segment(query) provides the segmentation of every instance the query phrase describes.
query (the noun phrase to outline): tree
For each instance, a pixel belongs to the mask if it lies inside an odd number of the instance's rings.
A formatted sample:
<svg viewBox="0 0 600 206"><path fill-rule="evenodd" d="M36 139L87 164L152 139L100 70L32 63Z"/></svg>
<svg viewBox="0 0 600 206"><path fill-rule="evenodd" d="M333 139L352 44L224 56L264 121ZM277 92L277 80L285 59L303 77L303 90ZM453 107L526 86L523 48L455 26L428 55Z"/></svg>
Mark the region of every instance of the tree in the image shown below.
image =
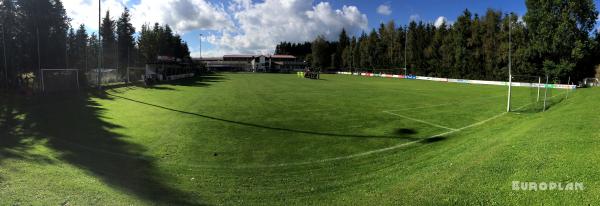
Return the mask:
<svg viewBox="0 0 600 206"><path fill-rule="evenodd" d="M312 67L313 67L317 69L322 69L329 65L329 60L330 56L327 51L328 49L328 44L324 37L322 36L318 36L312 43Z"/></svg>
<svg viewBox="0 0 600 206"><path fill-rule="evenodd" d="M102 38L102 52L103 60L102 64L104 68L119 68L117 57L118 55L116 37L115 33L116 25L115 21L111 19L110 13L111 12L107 11L105 16L102 20L102 23L100 29L100 34Z"/></svg>
<svg viewBox="0 0 600 206"><path fill-rule="evenodd" d="M12 84L15 75L16 62L15 60L20 52L14 52L18 49L15 41L9 41L12 39L16 39L19 32L22 29L20 24L16 24L18 16L17 10L14 4L13 0L2 0L0 3L0 21L1 31L0 37L2 40L0 43L3 46L0 50L0 54L2 69L0 75L2 81L7 81L8 84Z"/></svg>
<svg viewBox="0 0 600 206"><path fill-rule="evenodd" d="M71 53L74 57L73 58L73 62L74 68L80 69L83 70L87 70L87 63L88 59L87 55L90 50L89 48L88 50L88 35L84 25L80 25L78 29L75 33L75 35L73 47L73 52Z"/></svg>
<svg viewBox="0 0 600 206"><path fill-rule="evenodd" d="M583 59L590 48L589 35L595 25L598 13L592 0L567 1L559 0L526 0L527 12L524 18L527 25L531 41L529 47L533 55L531 61L538 67L543 67L548 74L562 78L564 80L573 73L581 73L585 66L577 64Z"/></svg>
<svg viewBox="0 0 600 206"><path fill-rule="evenodd" d="M334 65L336 69L339 69L341 67L346 67L346 65L349 65L345 62L344 61L343 54L346 49L349 45L350 43L350 39L347 34L345 29L342 29L342 30L339 36L336 50L336 54L335 61L338 62Z"/></svg>
<svg viewBox="0 0 600 206"><path fill-rule="evenodd" d="M130 9L126 8L116 23L116 28L118 48L118 54L119 54L118 58L119 68L127 68L132 62L132 57L135 52L135 38L134 36L136 31L131 22L131 18L130 15L129 10Z"/></svg>

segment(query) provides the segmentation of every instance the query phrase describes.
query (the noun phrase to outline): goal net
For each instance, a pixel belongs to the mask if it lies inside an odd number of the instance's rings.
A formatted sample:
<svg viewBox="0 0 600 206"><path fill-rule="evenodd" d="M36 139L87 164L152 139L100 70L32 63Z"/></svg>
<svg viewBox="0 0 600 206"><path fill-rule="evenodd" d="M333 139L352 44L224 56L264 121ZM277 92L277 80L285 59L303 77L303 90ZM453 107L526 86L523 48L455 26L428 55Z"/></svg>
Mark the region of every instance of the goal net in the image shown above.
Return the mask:
<svg viewBox="0 0 600 206"><path fill-rule="evenodd" d="M144 80L144 76L146 75L146 69L142 67L129 67L128 69L127 67L126 79L127 77L127 82L130 83L140 82Z"/></svg>
<svg viewBox="0 0 600 206"><path fill-rule="evenodd" d="M92 86L98 86L98 84L103 85L108 85L120 83L124 83L126 81L126 77L123 75L116 69L102 68L104 69L92 69L87 72L85 76L88 83Z"/></svg>
<svg viewBox="0 0 600 206"><path fill-rule="evenodd" d="M542 105L539 101L543 101L543 93L545 78L543 83L541 76L517 75L512 75L511 96L511 107L510 111L517 112L531 112L540 111L541 107L539 106Z"/></svg>
<svg viewBox="0 0 600 206"><path fill-rule="evenodd" d="M600 83L598 78L585 78L583 81L583 85L581 86L590 87L596 87L600 86Z"/></svg>
<svg viewBox="0 0 600 206"><path fill-rule="evenodd" d="M559 88L557 85L561 83L556 77L544 76L514 75L512 81L510 103L510 111L512 112L527 113L542 112L558 104L567 98L570 91L568 88Z"/></svg>
<svg viewBox="0 0 600 206"><path fill-rule="evenodd" d="M80 85L79 70L75 69L41 69L41 77L42 91L49 92L70 91L79 89Z"/></svg>

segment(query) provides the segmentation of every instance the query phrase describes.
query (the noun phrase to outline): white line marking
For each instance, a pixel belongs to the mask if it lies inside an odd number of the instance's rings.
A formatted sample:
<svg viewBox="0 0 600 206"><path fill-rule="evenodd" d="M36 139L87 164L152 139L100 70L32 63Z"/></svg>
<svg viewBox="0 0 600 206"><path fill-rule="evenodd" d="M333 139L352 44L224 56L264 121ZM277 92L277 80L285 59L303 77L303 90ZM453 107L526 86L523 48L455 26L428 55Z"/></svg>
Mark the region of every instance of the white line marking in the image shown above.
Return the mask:
<svg viewBox="0 0 600 206"><path fill-rule="evenodd" d="M469 128L481 125L500 117L506 114L505 112L492 117L479 122L474 123L470 125L457 129L450 131L442 133L426 138L412 141L396 145L390 147L373 150L355 154L350 155L324 159L320 160L303 162L291 163L285 163L270 165L243 166L233 168L263 168L274 167L297 166L322 163L347 159L350 159L360 157L392 150L404 147L418 143L426 141L430 139L444 136L459 132Z"/></svg>
<svg viewBox="0 0 600 206"><path fill-rule="evenodd" d="M392 112L395 111L405 111L417 109L421 109L438 107L456 104L467 105L475 104L479 104L485 101L481 101L473 102L473 100L486 100L500 97L507 96L504 94L495 96L487 97L486 97L471 99L470 103L463 103L459 101L451 102L442 104L432 105L417 107L407 108L395 110L385 110L388 111Z"/></svg>
<svg viewBox="0 0 600 206"><path fill-rule="evenodd" d="M453 131L457 130L457 129L444 126L429 122L423 120L417 119L402 115L394 113L387 111L382 111L385 113L396 116L400 117L414 121L418 122L432 126L436 127Z"/></svg>

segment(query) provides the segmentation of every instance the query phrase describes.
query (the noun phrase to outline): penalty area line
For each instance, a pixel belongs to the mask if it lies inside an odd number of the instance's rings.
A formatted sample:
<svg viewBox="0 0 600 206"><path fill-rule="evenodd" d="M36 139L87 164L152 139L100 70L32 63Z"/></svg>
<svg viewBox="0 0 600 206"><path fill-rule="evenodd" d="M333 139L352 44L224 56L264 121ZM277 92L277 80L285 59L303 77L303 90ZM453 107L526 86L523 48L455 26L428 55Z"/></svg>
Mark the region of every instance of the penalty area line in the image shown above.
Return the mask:
<svg viewBox="0 0 600 206"><path fill-rule="evenodd" d="M400 117L414 121L418 122L432 126L448 130L454 131L458 130L457 129L444 126L437 124L422 120L402 115L388 111L382 111L385 113L396 116Z"/></svg>

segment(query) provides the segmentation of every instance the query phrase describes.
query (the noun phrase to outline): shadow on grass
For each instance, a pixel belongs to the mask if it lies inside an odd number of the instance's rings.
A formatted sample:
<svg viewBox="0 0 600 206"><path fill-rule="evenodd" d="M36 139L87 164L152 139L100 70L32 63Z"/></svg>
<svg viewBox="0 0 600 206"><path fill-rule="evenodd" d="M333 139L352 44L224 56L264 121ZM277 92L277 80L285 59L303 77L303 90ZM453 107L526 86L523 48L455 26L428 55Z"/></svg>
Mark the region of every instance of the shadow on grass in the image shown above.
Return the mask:
<svg viewBox="0 0 600 206"><path fill-rule="evenodd" d="M170 86L201 87L206 87L216 83L225 81L226 79L223 75L216 73L211 73L205 75L188 78L181 79L177 80L160 82L159 84L146 85L145 86L143 82L139 82L127 84L118 84L107 86L103 86L103 89L112 91L110 92L120 93L124 90L131 90L142 87L148 89L172 91L177 90Z"/></svg>
<svg viewBox="0 0 600 206"><path fill-rule="evenodd" d="M409 136L417 133L414 129L406 129L402 128L397 130L396 135L366 135L344 134L330 133L310 131L293 129L277 127L237 121L196 113L184 111L163 106L145 102L121 96L112 94L106 94L107 96L118 98L137 103L178 113L195 116L212 120L234 124L243 126L252 127L263 129L296 133L315 135L334 137L340 137L363 138L387 138L404 139L413 141L420 140L424 140L421 138L415 138Z"/></svg>
<svg viewBox="0 0 600 206"><path fill-rule="evenodd" d="M107 184L126 193L157 204L174 205L199 205L203 203L189 200L195 199L185 193L166 184L172 177L158 171L153 157L143 155L145 147L126 141L125 137L110 130L121 127L102 120L103 109L91 99L91 94L81 93L77 95L52 95L29 98L18 96L9 96L0 102L0 167L6 159L23 159L36 160L35 163L53 164L45 160L43 155L29 155L28 150L38 142L45 142L46 147L50 148L58 153L58 159L87 171ZM107 95L100 98L108 98Z"/></svg>

